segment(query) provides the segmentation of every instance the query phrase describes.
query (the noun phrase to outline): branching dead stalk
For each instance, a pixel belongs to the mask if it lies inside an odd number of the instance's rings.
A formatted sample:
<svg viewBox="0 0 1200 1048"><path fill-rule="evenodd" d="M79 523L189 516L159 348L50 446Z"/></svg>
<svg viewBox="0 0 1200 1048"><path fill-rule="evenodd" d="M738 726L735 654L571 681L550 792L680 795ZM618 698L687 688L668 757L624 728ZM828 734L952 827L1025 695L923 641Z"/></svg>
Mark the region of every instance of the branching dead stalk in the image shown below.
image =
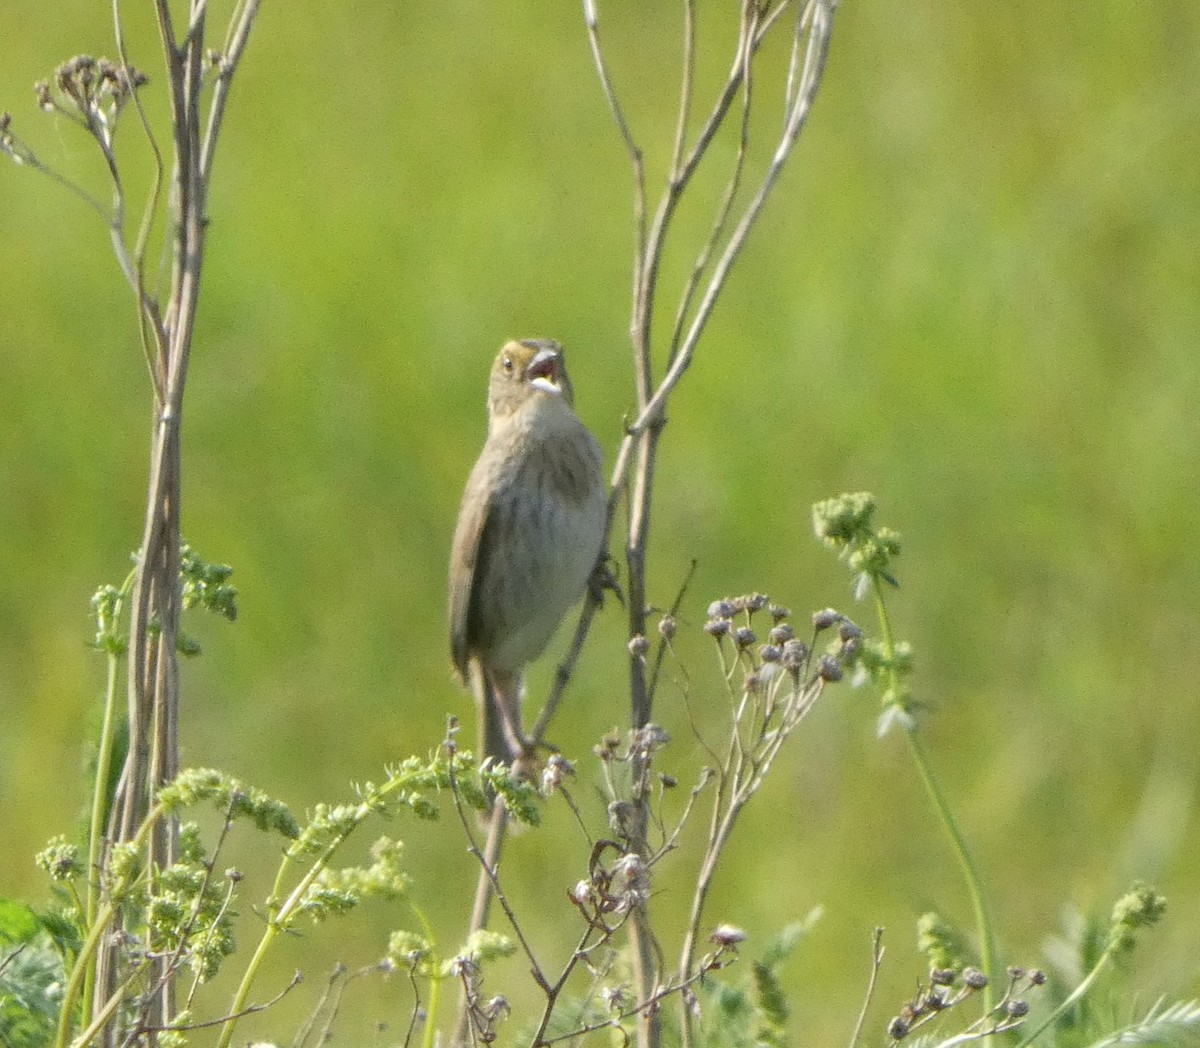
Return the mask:
<svg viewBox="0 0 1200 1048"><path fill-rule="evenodd" d="M179 773L179 688L177 650L180 591L181 430L185 388L205 251L208 188L231 84L257 15L259 0L237 0L222 51L210 51L206 42L207 2L188 0L186 27L179 33L168 0L155 0L172 124L170 191L164 194L165 156L139 95L147 79L129 61L119 0L111 0L117 62L81 55L61 65L36 91L40 108L68 118L91 137L104 159L112 194L111 207L47 166L11 132L5 117L0 149L21 164L43 172L81 197L105 219L120 270L135 294L139 331L152 383L154 410L147 503L131 601L128 655L129 750L113 804L101 869L114 846L134 840L151 806L155 790ZM117 1034L111 1018L130 989L131 972L120 971L115 943L123 921L118 906L105 948L100 949L89 1002L84 1005L84 1029L103 1027L102 1043L113 1046ZM150 149L153 169L141 223L132 241L127 222L128 198L116 137L119 118L131 104ZM140 1005L140 1033L150 1041L172 1022L174 970L170 957L156 958L148 975L151 991ZM151 287L146 274L146 255L157 228L164 229L171 258L169 284L162 292ZM163 868L176 858L175 826L172 820L160 820L142 861Z"/></svg>
<svg viewBox="0 0 1200 1048"><path fill-rule="evenodd" d="M747 153L757 98L754 71L759 48L788 10L798 10L792 0L742 0L739 29L729 73L698 132L688 138L695 93L696 12L694 0L684 0L682 70L672 152L664 186L650 220L644 152L628 122L602 46L597 0L583 0L584 21L598 79L629 158L633 176L634 247L630 331L637 413L620 446L611 482L610 519L622 494L628 499L626 559L630 638L645 637L647 619L647 558L658 444L666 422L668 401L689 366L730 272L808 120L824 72L837 0L809 0L795 20L792 60L782 92L785 116L779 140L756 188L729 231L746 175ZM733 170L715 208L709 237L698 252L681 295L666 350L655 352L652 321L660 293L658 280L676 208L740 94L741 99L738 146ZM631 923L635 966L640 969L639 999L648 999L661 980L653 965L654 949L646 910L641 907ZM631 721L635 730L650 723L654 697L644 658L631 653L629 665ZM571 667L586 636L593 609L589 601L564 666ZM644 828L648 802L644 795L633 798L644 818L632 820L633 844L645 852ZM654 1016L647 1016L639 1032L640 1045L657 1045L662 1037ZM634 784L643 779L634 768Z"/></svg>

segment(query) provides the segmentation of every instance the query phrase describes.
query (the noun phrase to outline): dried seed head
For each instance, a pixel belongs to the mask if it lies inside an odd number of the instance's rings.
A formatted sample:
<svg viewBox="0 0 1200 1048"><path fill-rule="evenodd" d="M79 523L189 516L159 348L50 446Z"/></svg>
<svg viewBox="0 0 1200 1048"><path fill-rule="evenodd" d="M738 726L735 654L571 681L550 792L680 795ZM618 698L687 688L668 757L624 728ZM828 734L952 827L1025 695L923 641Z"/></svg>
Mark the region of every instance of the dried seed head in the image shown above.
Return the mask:
<svg viewBox="0 0 1200 1048"><path fill-rule="evenodd" d="M670 615L664 615L660 620L658 626L658 631L663 638L669 640L673 639L676 633L677 626L675 618Z"/></svg>
<svg viewBox="0 0 1200 1048"><path fill-rule="evenodd" d="M965 985L973 990L978 990L987 986L989 980L985 973L976 967L968 967L962 971L962 978Z"/></svg>
<svg viewBox="0 0 1200 1048"><path fill-rule="evenodd" d="M898 1016L892 1019L888 1026L887 1030L888 1036L897 1041L901 1040L907 1036L910 1030L909 1024L902 1017Z"/></svg>
<svg viewBox="0 0 1200 1048"><path fill-rule="evenodd" d="M704 631L718 640L728 633L732 627L732 623L729 618L710 618L704 625Z"/></svg>
<svg viewBox="0 0 1200 1048"><path fill-rule="evenodd" d="M623 1011L628 1003L628 997L624 986L602 987L599 993L600 998L611 1011L618 1012Z"/></svg>
<svg viewBox="0 0 1200 1048"><path fill-rule="evenodd" d="M609 892L618 912L626 912L635 906L644 903L649 899L651 886L648 868L641 856L634 852L623 854L612 866L609 879Z"/></svg>
<svg viewBox="0 0 1200 1048"><path fill-rule="evenodd" d="M949 986L953 984L957 974L953 968L933 968L930 973L930 981L933 986Z"/></svg>
<svg viewBox="0 0 1200 1048"><path fill-rule="evenodd" d="M752 614L767 608L770 602L768 596L760 593L753 593L743 598L746 610Z"/></svg>
<svg viewBox="0 0 1200 1048"><path fill-rule="evenodd" d="M577 906L584 907L590 906L595 900L595 886L588 880L581 880L568 892L568 896Z"/></svg>
<svg viewBox="0 0 1200 1048"><path fill-rule="evenodd" d="M815 630L820 631L827 629L837 623L841 618L840 614L834 610L827 608L813 614L813 625Z"/></svg>
<svg viewBox="0 0 1200 1048"><path fill-rule="evenodd" d="M709 604L707 611L707 615L709 619L728 619L734 614L735 610L733 605L728 599L720 599Z"/></svg>
<svg viewBox="0 0 1200 1048"><path fill-rule="evenodd" d="M771 643L780 645L789 640L793 639L795 635L793 627L786 622L777 624L770 630L769 637Z"/></svg>
<svg viewBox="0 0 1200 1048"><path fill-rule="evenodd" d="M782 657L782 649L773 643L760 646L758 654L763 663L777 663L781 661Z"/></svg>
<svg viewBox="0 0 1200 1048"><path fill-rule="evenodd" d="M474 960L467 955L461 954L451 959L449 969L452 976L457 977L469 977L473 975L478 971L478 967Z"/></svg>
<svg viewBox="0 0 1200 1048"><path fill-rule="evenodd" d="M842 679L843 673L841 668L835 659L827 655L822 655L818 663L818 676L823 680L829 683L834 683Z"/></svg>
<svg viewBox="0 0 1200 1048"><path fill-rule="evenodd" d="M785 619L790 617L791 613L790 609L784 606L776 604L770 604L768 611L774 621L778 623Z"/></svg>
<svg viewBox="0 0 1200 1048"><path fill-rule="evenodd" d="M643 657L647 652L649 648L649 643L646 637L642 633L632 637L628 643L628 649L630 654L636 658Z"/></svg>
<svg viewBox="0 0 1200 1048"><path fill-rule="evenodd" d="M669 734L660 726L652 723L645 725L634 733L630 745L631 751L636 751L648 755L665 746L669 741Z"/></svg>
<svg viewBox="0 0 1200 1048"><path fill-rule="evenodd" d="M608 762L616 760L621 743L621 736L614 730L605 734L597 745L593 747L593 753L603 761Z"/></svg>
<svg viewBox="0 0 1200 1048"><path fill-rule="evenodd" d="M1012 1018L1022 1018L1028 1014L1029 1008L1028 1002L1021 998L1013 998L1006 1002L1005 1007L1006 1013Z"/></svg>
<svg viewBox="0 0 1200 1048"><path fill-rule="evenodd" d="M487 1001L482 1008L483 1015L490 1021L497 1021L508 1017L512 1011L507 998L502 995L496 995Z"/></svg>
<svg viewBox="0 0 1200 1048"><path fill-rule="evenodd" d="M809 655L809 648L803 641L792 639L785 642L782 646L782 664L786 669L794 671L799 670L805 663Z"/></svg>
<svg viewBox="0 0 1200 1048"><path fill-rule="evenodd" d="M566 778L574 773L574 766L559 754L552 754L548 760L542 774L542 792L544 796L549 796L561 788Z"/></svg>
<svg viewBox="0 0 1200 1048"><path fill-rule="evenodd" d="M744 626L736 629L734 636L735 642L740 649L748 647L757 641L757 637L754 631L750 627Z"/></svg>
<svg viewBox="0 0 1200 1048"><path fill-rule="evenodd" d="M712 932L709 937L709 941L721 947L734 947L748 939L747 933L742 929L736 926L728 924L719 924Z"/></svg>

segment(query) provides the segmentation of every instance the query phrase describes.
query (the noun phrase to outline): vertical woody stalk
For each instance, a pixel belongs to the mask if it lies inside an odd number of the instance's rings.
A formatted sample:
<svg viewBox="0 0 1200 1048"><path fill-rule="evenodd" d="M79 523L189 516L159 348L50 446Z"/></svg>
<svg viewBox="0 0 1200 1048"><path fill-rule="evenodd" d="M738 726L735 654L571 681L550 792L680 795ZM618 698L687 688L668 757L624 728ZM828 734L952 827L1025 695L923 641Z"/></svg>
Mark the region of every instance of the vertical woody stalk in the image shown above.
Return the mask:
<svg viewBox="0 0 1200 1048"><path fill-rule="evenodd" d="M129 749L113 808L108 846L134 840L159 787L174 778L179 769L179 679L176 646L180 608L181 484L181 433L184 397L208 227L207 198L215 152L233 75L242 56L258 10L259 0L238 0L221 52L208 52L206 0L188 0L186 28L179 33L168 0L155 0L172 122L173 155L167 228L173 265L165 308L145 289L144 266L146 247L159 210L162 155L140 100L134 100L156 162L156 177L139 235L131 253L121 223L112 226L114 248L137 297L140 324L154 393L154 412L146 512L131 605L128 674ZM121 982L116 944L122 925L118 912L109 931L109 945L101 954L92 1014L102 1014ZM149 980L157 999L142 1012L153 1026L169 1026L173 1010L171 980L163 961ZM150 867L167 865L175 860L176 826L164 819L155 827L144 859ZM115 32L123 67L128 71L118 0L112 0ZM115 1022L103 1034L104 1044L116 1044Z"/></svg>
<svg viewBox="0 0 1200 1048"><path fill-rule="evenodd" d="M644 154L628 124L601 45L596 0L583 0L584 21L601 88L628 154L633 172L634 249L630 332L638 416L622 442L614 470L612 504L625 492L628 498L627 571L630 638L647 636L647 558L658 444L667 420L667 402L690 362L729 273L810 115L824 70L837 0L810 0L802 8L791 0L743 0L731 69L699 131L688 139L694 91L696 17L694 0L683 0L683 50L678 109L666 182L649 223ZM656 380L653 321L660 290L658 280L670 228L680 200L740 96L740 138L732 171L715 210L710 235L700 249L681 295L662 375ZM792 58L783 91L783 132L754 192L729 230L745 172L751 120L754 59L765 38L788 10L795 12ZM639 1000L650 1000L660 980L648 914L642 907L631 922L633 955ZM634 653L629 662L632 727L638 730L650 722L654 698L641 653ZM647 793L643 775L634 767L634 814L625 830L630 846L646 857ZM648 1008L639 1024L638 1039L642 1048L660 1044L661 1030L656 1012ZM565 667L571 667L592 610L587 607Z"/></svg>

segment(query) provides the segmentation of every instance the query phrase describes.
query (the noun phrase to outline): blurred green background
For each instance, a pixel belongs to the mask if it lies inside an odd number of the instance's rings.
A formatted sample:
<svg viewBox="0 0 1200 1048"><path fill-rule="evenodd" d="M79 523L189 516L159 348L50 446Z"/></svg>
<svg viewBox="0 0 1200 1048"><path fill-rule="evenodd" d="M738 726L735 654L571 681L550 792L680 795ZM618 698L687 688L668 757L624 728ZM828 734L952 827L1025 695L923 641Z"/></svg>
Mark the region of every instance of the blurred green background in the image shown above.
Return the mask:
<svg viewBox="0 0 1200 1048"><path fill-rule="evenodd" d="M1200 193L1200 6L1047 0L994 4L846 2L815 116L735 273L669 415L653 529L651 599L666 604L697 559L680 642L697 708L718 718L721 692L699 627L710 598L759 588L801 612L831 604L854 613L845 572L811 539L809 504L842 490L870 489L905 540L895 624L915 647L931 748L985 874L1008 961L1038 963L1068 904L1101 913L1134 875L1160 883L1172 908L1135 963L1141 997L1200 991L1200 847L1195 808L1199 759ZM460 491L483 436L486 368L503 338L550 334L567 344L581 413L612 456L632 399L626 344L631 233L628 164L595 81L577 4L268 3L235 86L211 201L212 231L185 423L185 535L204 556L234 564L243 613L236 625L192 620L206 654L184 666L184 761L229 769L302 809L437 743L448 711L471 718L469 701L449 680L444 637L444 568ZM4 163L0 185L0 896L45 897L31 857L47 837L78 825L103 679L103 660L89 650L88 599L98 583L121 580L140 532L151 406L130 303L95 215L49 181ZM912 950L914 918L930 906L966 923L965 892L898 738L874 738L875 698L843 688L823 701L737 834L709 914L747 927L754 943L819 903L827 913L787 970L806 1043L847 1036L866 979L870 929L884 924L890 946L878 1021L908 993L922 966ZM94 2L0 6L0 106L46 161L102 190L96 159L78 130L37 113L29 86L73 53L112 54L110 27ZM678 5L610 2L600 6L612 66L659 186L677 86ZM554 735L580 762L579 795L593 797L592 741L625 718L622 622L614 607L602 616ZM567 818L554 808L548 832L514 840L508 873L539 941L554 942L585 858ZM451 824L390 826L409 843L415 894L451 949L474 873ZM283 948L279 972L370 962L408 913L377 908ZM726 136L675 227L661 313L667 317L733 154ZM725 71L732 36L722 5L703 5L698 112ZM667 685L658 712L677 737L662 766L690 779L702 755L684 728L678 687ZM781 46L764 56L755 156L765 155L779 126ZM669 925L681 917L694 850L685 849L663 868L656 905ZM403 986L360 992L345 1028L406 1017ZM129 12L131 57L163 92L145 10ZM246 1029L274 1036L313 1002L315 982L282 1013ZM146 169L129 122L130 178ZM531 700L544 692L552 660L531 674Z"/></svg>

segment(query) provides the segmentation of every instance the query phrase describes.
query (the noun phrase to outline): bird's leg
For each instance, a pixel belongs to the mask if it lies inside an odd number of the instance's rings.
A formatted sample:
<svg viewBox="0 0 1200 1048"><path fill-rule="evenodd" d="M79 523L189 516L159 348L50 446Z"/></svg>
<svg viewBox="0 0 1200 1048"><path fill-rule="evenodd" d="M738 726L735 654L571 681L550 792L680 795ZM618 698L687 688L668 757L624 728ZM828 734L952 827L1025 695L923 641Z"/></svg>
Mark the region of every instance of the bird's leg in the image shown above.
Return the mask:
<svg viewBox="0 0 1200 1048"><path fill-rule="evenodd" d="M524 685L523 676L520 672L509 672L492 669L489 674L492 694L500 721L500 727L510 751L514 772L519 772L534 752L530 742L525 736L522 725L522 697Z"/></svg>

